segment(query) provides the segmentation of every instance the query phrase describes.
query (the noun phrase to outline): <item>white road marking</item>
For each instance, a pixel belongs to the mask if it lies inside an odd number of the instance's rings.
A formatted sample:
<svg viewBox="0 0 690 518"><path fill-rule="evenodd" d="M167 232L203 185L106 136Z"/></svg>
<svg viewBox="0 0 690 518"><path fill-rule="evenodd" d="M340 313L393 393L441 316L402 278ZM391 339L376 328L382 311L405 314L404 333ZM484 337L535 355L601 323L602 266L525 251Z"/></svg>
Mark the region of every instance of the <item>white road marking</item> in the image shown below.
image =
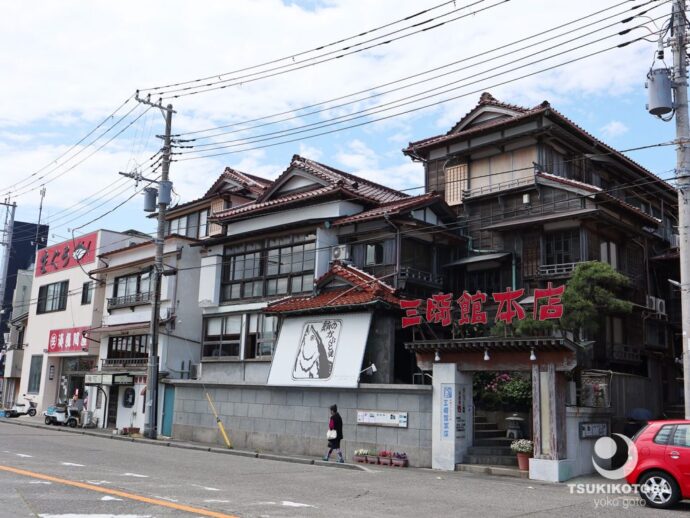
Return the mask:
<svg viewBox="0 0 690 518"><path fill-rule="evenodd" d="M230 503L230 501L229 500L215 499L205 499L204 502L207 503Z"/></svg>
<svg viewBox="0 0 690 518"><path fill-rule="evenodd" d="M117 515L111 514L39 514L38 516L41 518L151 518L151 515L144 515L122 514Z"/></svg>
<svg viewBox="0 0 690 518"><path fill-rule="evenodd" d="M84 465L76 463L64 462L60 463L64 466L80 467L84 467Z"/></svg>
<svg viewBox="0 0 690 518"><path fill-rule="evenodd" d="M110 482L108 481L103 480L99 481L95 481L87 480L86 482L93 485L99 486L105 484L110 484Z"/></svg>
<svg viewBox="0 0 690 518"><path fill-rule="evenodd" d="M193 486L201 488L208 491L220 491L220 489L216 488L203 486L199 485L193 484Z"/></svg>
<svg viewBox="0 0 690 518"><path fill-rule="evenodd" d="M27 454L25 454L17 453L16 455L22 458L32 458L32 456Z"/></svg>
<svg viewBox="0 0 690 518"><path fill-rule="evenodd" d="M300 503L288 501L282 501L282 505L288 507L295 507L304 508L306 507L311 508L316 507L311 505L307 504Z"/></svg>
<svg viewBox="0 0 690 518"><path fill-rule="evenodd" d="M122 499L106 495L101 498L101 501L122 501Z"/></svg>
<svg viewBox="0 0 690 518"><path fill-rule="evenodd" d="M51 485L52 483L48 481L30 481L29 484L38 484Z"/></svg>
<svg viewBox="0 0 690 518"><path fill-rule="evenodd" d="M128 473L130 472L122 474L122 476L129 476L139 478L149 478L149 476L147 475L138 474L134 473Z"/></svg>
<svg viewBox="0 0 690 518"><path fill-rule="evenodd" d="M178 500L168 497L153 495L153 499L154 498L171 502L175 503L179 501Z"/></svg>

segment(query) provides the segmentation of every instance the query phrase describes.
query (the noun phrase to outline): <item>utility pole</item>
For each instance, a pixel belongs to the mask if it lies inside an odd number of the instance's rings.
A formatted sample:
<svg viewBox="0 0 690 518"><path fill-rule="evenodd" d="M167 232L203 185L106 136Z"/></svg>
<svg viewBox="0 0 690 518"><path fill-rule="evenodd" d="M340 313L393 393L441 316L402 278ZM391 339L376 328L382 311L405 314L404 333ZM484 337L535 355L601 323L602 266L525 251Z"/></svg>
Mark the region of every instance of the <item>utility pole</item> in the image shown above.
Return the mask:
<svg viewBox="0 0 690 518"><path fill-rule="evenodd" d="M147 404L147 415L145 427L145 436L151 439L157 439L157 396L159 363L158 352L161 292L161 282L163 271L163 261L165 230L165 219L167 207L170 202L170 192L169 171L171 159L171 135L173 108L171 103L164 107L160 101L156 104L147 99L140 99L137 91L136 101L161 109L165 120L165 133L163 139L161 179L159 183L160 189L158 200L157 231L155 241L155 257L153 275L153 298L150 328L150 338L147 373Z"/></svg>
<svg viewBox="0 0 690 518"><path fill-rule="evenodd" d="M4 247L2 261L0 264L0 308L4 302L4 297L7 284L7 276L12 243L14 220L16 207L16 203L10 203L10 198L8 197L5 202L0 204L6 207L6 212L5 223L3 231L3 240L0 244Z"/></svg>
<svg viewBox="0 0 690 518"><path fill-rule="evenodd" d="M35 241L34 246L35 244L35 256L39 249L39 238L41 222L42 212L42 207L46 191L45 185L44 187L43 185L40 191L41 199L39 206L38 221L36 229Z"/></svg>
<svg viewBox="0 0 690 518"><path fill-rule="evenodd" d="M690 203L690 151L689 147L690 130L689 126L686 39L685 0L675 0L673 6L672 35L673 67L673 85L675 92L675 115L677 146L677 157L676 174L678 189L680 253L682 331L682 360L684 372L684 411L686 419L690 419Z"/></svg>

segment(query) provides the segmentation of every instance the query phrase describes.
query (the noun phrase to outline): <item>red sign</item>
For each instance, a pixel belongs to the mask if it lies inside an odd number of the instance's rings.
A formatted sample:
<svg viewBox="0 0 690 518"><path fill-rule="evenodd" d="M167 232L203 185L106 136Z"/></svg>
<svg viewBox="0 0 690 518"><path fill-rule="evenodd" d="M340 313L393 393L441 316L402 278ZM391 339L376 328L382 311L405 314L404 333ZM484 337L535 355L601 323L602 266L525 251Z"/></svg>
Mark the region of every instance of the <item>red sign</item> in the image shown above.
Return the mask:
<svg viewBox="0 0 690 518"><path fill-rule="evenodd" d="M565 285L554 288L549 281L546 289L534 289L533 319L539 321L561 318L563 313L561 298L565 290ZM512 290L508 288L505 292L499 292L492 294L493 301L498 304L495 321L500 321L510 324L514 319L523 320L526 315L524 308L517 301L524 296L524 289ZM460 310L460 318L457 324L487 324L487 314L482 309L487 300L487 294L477 291L474 295L464 292L457 300L457 304ZM451 313L452 309L453 294L436 294L426 300L426 323L439 323L443 326L449 326L452 322ZM422 300L414 300L401 300L400 305L401 309L405 310L405 315L402 319L402 328L422 324L422 317L419 312Z"/></svg>
<svg viewBox="0 0 690 518"><path fill-rule="evenodd" d="M88 348L88 342L83 332L89 329L89 327L78 327L53 330L49 331L48 349L48 354L70 353L75 352L82 352Z"/></svg>
<svg viewBox="0 0 690 518"><path fill-rule="evenodd" d="M35 277L55 272L95 262L98 233L94 232L41 250L37 254L37 258L35 272Z"/></svg>

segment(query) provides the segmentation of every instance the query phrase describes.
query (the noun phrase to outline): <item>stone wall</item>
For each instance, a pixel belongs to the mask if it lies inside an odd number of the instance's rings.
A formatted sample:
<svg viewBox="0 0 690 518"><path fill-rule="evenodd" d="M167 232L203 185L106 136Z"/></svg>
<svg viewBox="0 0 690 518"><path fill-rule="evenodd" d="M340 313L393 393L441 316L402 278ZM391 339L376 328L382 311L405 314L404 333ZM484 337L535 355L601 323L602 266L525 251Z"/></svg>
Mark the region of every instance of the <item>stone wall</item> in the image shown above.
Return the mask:
<svg viewBox="0 0 690 518"><path fill-rule="evenodd" d="M344 423L342 449L347 459L351 459L355 449L384 449L407 452L412 466L431 467L432 419L432 395L430 386L404 385L362 385L357 389L326 389L279 387L245 384L213 384L205 383L235 448L253 451L268 451L278 453L322 457L327 446L326 435L330 405L337 404ZM192 380L176 380L173 434L176 439L222 444L222 439L200 382ZM408 428L356 425L357 410L398 411L408 412Z"/></svg>

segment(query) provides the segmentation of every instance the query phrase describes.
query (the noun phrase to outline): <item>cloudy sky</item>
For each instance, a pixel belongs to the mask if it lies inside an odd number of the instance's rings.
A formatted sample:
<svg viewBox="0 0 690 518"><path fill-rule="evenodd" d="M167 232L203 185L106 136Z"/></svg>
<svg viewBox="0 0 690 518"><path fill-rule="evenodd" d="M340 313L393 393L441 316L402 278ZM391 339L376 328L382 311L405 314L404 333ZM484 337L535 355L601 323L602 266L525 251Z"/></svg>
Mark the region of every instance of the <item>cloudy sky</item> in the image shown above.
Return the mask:
<svg viewBox="0 0 690 518"><path fill-rule="evenodd" d="M155 230L153 222L145 218L139 195L106 217L89 223L133 195L136 187L117 173L137 168L151 175L149 158L158 151L164 122L160 113L130 99L137 88L174 105L173 132L196 139L171 166L177 200L186 201L201 195L226 166L271 178L281 173L296 153L409 192L423 184L422 169L399 152L410 141L445 132L476 103L484 89L503 101L532 107L544 99L596 136L620 150L671 140L675 128L646 114L645 76L653 62L656 43L642 41L560 66L570 61L649 34L663 24L671 10L669 1L582 0L574 2L543 0L476 0L445 2L441 0L237 1L200 1L96 2L65 0L58 2L4 2L0 26L0 65L4 73L0 86L0 195L17 202L17 220L37 221L41 185L46 187L43 221L51 224L51 243L95 228ZM631 152L630 156L664 178L671 176L676 157L673 147ZM646 10L646 14L624 24L620 21ZM430 11L405 21L401 20L426 8ZM147 90L180 82L183 86Z"/></svg>

